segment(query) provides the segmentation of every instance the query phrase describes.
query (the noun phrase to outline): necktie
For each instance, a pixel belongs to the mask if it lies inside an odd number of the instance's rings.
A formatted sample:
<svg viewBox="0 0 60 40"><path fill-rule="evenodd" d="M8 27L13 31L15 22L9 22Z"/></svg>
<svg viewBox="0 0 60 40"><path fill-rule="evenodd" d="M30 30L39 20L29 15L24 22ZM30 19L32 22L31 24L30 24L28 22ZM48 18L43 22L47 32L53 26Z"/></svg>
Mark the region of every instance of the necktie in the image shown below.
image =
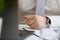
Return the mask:
<svg viewBox="0 0 60 40"><path fill-rule="evenodd" d="M44 16L45 14L44 5L45 7L45 1L43 0L37 0L36 7L35 15L36 14L37 15Z"/></svg>
<svg viewBox="0 0 60 40"><path fill-rule="evenodd" d="M35 15L45 16L45 12L44 8L45 4L45 0L37 0L36 7ZM40 29L40 33L42 36L42 31ZM43 39L45 40L44 37Z"/></svg>

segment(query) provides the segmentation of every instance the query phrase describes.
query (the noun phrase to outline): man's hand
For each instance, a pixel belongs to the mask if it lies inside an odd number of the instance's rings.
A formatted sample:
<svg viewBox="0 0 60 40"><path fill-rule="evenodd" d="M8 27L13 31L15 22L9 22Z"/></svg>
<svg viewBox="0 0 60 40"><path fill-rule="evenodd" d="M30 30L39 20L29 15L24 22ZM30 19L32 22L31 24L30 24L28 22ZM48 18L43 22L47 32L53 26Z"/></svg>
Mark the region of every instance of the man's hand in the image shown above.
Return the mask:
<svg viewBox="0 0 60 40"><path fill-rule="evenodd" d="M43 27L46 27L46 18L41 16L35 15L27 15L29 16L24 16L24 20L26 24L30 26L30 28L35 30L40 29Z"/></svg>

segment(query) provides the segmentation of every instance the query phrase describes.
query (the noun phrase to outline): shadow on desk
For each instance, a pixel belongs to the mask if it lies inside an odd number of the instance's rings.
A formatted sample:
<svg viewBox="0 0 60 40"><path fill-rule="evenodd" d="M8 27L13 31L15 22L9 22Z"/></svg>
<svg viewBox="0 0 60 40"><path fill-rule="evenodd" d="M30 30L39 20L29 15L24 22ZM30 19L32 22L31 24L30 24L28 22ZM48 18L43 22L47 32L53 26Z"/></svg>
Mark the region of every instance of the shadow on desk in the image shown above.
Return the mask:
<svg viewBox="0 0 60 40"><path fill-rule="evenodd" d="M22 40L23 40L32 35L33 35L33 31L29 31L19 30L19 39Z"/></svg>

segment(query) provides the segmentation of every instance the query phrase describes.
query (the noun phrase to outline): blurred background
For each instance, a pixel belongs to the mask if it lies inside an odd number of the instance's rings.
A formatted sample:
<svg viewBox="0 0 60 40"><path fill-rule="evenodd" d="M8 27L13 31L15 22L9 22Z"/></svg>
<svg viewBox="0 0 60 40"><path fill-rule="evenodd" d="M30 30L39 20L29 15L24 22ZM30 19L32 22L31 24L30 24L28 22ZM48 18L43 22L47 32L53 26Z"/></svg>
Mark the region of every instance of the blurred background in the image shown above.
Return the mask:
<svg viewBox="0 0 60 40"><path fill-rule="evenodd" d="M35 14L35 9L36 9L36 0L0 0L0 35L1 35L1 30L2 30L2 38L15 39L16 38L17 39L18 38L18 35L16 35L16 34L18 34L18 30L20 30L20 26L19 26L21 24L22 26L25 24L24 21L23 21L22 16L24 16L24 15L34 15ZM48 16L52 21L51 27L60 27L60 22L59 21L60 21L60 0L45 0L45 15ZM19 22L17 23L17 21ZM19 32L20 34L21 32ZM16 29L17 29L17 32ZM22 35L25 36L25 35ZM23 40L23 37L22 37ZM18 9L18 10L17 10ZM19 28L18 27L19 27ZM2 28L3 28L3 29ZM15 28L15 29L14 29ZM18 29L17 28L18 28ZM26 32L25 33L26 33ZM31 32L30 32L31 33ZM15 33L15 34L14 34ZM28 34L28 33L27 33ZM10 35L11 34L11 35ZM13 36L12 36L13 35ZM16 35L16 36L15 36ZM9 36L9 37L8 37ZM34 36L33 36L34 37Z"/></svg>
<svg viewBox="0 0 60 40"><path fill-rule="evenodd" d="M0 34L0 39L5 40L17 40L18 38L18 25L17 20L18 22L17 15L17 7L18 9L17 4L18 6L17 1L19 0L0 0L0 30L1 34L0 32L1 36Z"/></svg>

